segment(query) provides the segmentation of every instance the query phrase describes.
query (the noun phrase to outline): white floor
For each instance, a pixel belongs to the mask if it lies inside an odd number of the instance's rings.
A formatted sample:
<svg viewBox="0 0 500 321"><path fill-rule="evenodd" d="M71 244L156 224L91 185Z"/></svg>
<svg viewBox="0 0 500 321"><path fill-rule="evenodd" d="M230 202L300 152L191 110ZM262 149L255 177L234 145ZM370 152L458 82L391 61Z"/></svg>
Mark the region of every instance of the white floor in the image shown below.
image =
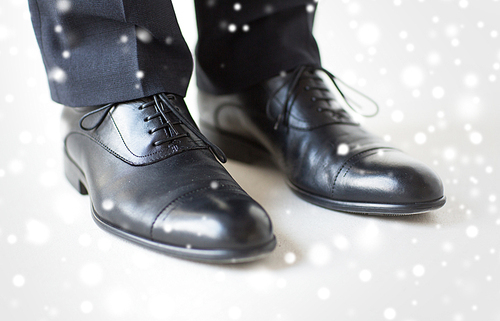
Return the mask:
<svg viewBox="0 0 500 321"><path fill-rule="evenodd" d="M425 321L500 320L500 216L498 210L499 155L498 124L500 113L500 0L370 1L324 1L320 3L315 29L322 52L324 66L378 101L382 107L378 117L363 120L365 126L434 168L444 180L449 203L437 212L410 217L384 218L337 213L311 205L295 197L287 188L279 172L271 168L248 166L231 160L226 166L241 185L269 211L279 241L277 249L266 259L251 264L224 266L194 263L157 254L123 241L100 230L91 219L88 198L78 195L63 177L61 165L61 142L58 134L60 106L50 101L44 72L29 20L26 1L22 0L4 0L0 5L0 140L0 320L339 320L382 320ZM189 44L193 46L196 40L192 1L176 0L175 4ZM192 85L187 99L196 116L195 89Z"/></svg>

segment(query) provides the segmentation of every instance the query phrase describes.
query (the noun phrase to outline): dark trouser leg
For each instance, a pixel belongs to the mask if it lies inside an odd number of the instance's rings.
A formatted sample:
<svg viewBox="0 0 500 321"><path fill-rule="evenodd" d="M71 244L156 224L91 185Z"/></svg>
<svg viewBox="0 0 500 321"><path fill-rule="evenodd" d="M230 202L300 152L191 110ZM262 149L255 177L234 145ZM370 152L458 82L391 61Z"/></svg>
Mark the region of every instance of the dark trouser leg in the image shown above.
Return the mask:
<svg viewBox="0 0 500 321"><path fill-rule="evenodd" d="M48 75L52 98L57 102L70 106L88 106L130 100L164 92L172 93L184 96L192 71L192 60L191 55L179 29L172 5L170 0L117 0L95 1L82 0L74 1L53 1L29 0L34 28Z"/></svg>
<svg viewBox="0 0 500 321"><path fill-rule="evenodd" d="M224 94L238 91L297 66L305 64L320 66L320 58L317 45L312 33L315 6L312 1L296 0L245 0L237 1L241 7L235 9L235 2L231 1L203 0L195 0L199 35L199 39L196 51L198 87L204 91L216 94Z"/></svg>

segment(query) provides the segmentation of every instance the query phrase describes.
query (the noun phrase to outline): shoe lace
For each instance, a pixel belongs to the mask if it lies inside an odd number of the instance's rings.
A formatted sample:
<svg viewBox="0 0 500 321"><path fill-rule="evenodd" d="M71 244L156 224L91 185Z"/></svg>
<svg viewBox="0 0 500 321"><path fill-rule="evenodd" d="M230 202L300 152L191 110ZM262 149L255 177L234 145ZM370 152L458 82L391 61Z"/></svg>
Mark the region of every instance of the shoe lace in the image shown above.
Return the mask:
<svg viewBox="0 0 500 321"><path fill-rule="evenodd" d="M283 88L287 87L285 100L281 111L274 125L274 129L277 130L281 124L284 124L289 115L293 102L298 94L299 93L295 90L298 85L300 80L307 78L323 82L322 78L317 75L314 71L317 70L324 72L331 80L339 94L348 107L358 114L365 117L372 117L378 114L379 108L378 104L371 98L350 86L327 70L323 68L305 65L301 65L294 69L291 73L291 77L272 93L270 98L267 103L266 109L267 111L272 101ZM340 88L339 83L366 100L375 106L375 112L368 114L363 112L363 105L346 96ZM341 108L337 109L320 107L316 109L320 112L328 111L335 115L336 114L342 117L346 114L345 110ZM325 86L312 86L308 85L303 88L307 91L312 90L318 90L324 92L329 92L329 89ZM325 101L329 102L336 100L332 97L325 96L319 97L314 96L310 99L314 102Z"/></svg>
<svg viewBox="0 0 500 321"><path fill-rule="evenodd" d="M148 134L152 134L159 130L164 129L168 137L157 141L153 142L153 146L158 146L183 137L189 137L189 132L181 133L173 126L176 125L183 124L193 133L207 145L211 151L217 158L220 162L225 163L227 158L223 151L217 146L208 140L200 131L197 126L193 124L180 113L180 109L170 101L175 99L175 95L168 95L164 93L160 93L152 96L152 100L144 103L139 106L139 110L155 106L156 113L148 116L143 120L147 122L159 117L162 121L160 126L150 129ZM111 103L105 105L86 114L79 120L79 125L82 130L89 131L96 129L103 123L107 115L112 109L118 105L117 103ZM89 117L98 113L102 113L100 117L93 125L89 127L84 125L84 121ZM171 112L177 119L176 121L172 121L170 114Z"/></svg>

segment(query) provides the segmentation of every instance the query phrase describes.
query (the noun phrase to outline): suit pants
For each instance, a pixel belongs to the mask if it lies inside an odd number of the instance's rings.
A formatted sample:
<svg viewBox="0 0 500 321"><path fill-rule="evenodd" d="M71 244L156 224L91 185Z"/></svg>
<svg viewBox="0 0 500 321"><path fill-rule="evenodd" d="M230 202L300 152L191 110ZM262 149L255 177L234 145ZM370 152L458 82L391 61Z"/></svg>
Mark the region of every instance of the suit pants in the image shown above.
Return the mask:
<svg viewBox="0 0 500 321"><path fill-rule="evenodd" d="M35 32L47 73L52 99L67 106L92 106L136 99L163 92L185 96L193 68L193 59L180 31L171 0L28 0ZM312 29L316 4L311 0L195 0L198 37L195 55L196 62L197 84L200 89L215 94L225 94L239 91L275 75L303 64L320 66L320 58L317 45L312 33Z"/></svg>

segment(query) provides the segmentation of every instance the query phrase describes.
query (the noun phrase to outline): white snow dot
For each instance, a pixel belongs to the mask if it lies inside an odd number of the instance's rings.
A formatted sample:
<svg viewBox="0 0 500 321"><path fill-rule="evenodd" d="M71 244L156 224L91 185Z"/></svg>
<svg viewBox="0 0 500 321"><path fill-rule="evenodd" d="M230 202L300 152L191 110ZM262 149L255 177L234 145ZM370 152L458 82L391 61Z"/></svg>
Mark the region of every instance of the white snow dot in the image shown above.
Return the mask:
<svg viewBox="0 0 500 321"><path fill-rule="evenodd" d="M210 184L210 188L214 190L218 189L219 187L219 182L217 181L212 181Z"/></svg>
<svg viewBox="0 0 500 321"><path fill-rule="evenodd" d="M432 90L432 94L434 98L439 99L443 98L444 94L444 90L443 88L438 86L439 87L434 87Z"/></svg>
<svg viewBox="0 0 500 321"><path fill-rule="evenodd" d="M20 287L24 286L25 282L25 277L22 275L19 274L14 276L12 281L14 286L19 287Z"/></svg>
<svg viewBox="0 0 500 321"><path fill-rule="evenodd" d="M395 309L391 308L386 308L384 312L384 316L387 320L391 320L395 319L396 315L396 313Z"/></svg>
<svg viewBox="0 0 500 321"><path fill-rule="evenodd" d="M456 150L450 147L444 150L443 155L445 159L450 161L455 159L457 154Z"/></svg>
<svg viewBox="0 0 500 321"><path fill-rule="evenodd" d="M63 32L62 31L63 29L61 25L57 25L54 27L54 31L57 33Z"/></svg>
<svg viewBox="0 0 500 321"><path fill-rule="evenodd" d="M380 33L379 29L375 24L369 23L365 23L360 26L358 30L357 35L359 42L365 45L372 45L378 42L378 41L380 37Z"/></svg>
<svg viewBox="0 0 500 321"><path fill-rule="evenodd" d="M240 3L236 3L233 5L233 9L236 11L240 11L242 6L241 5Z"/></svg>
<svg viewBox="0 0 500 321"><path fill-rule="evenodd" d="M414 266L412 271L413 273L416 277L420 277L424 275L425 271L425 270L424 266L419 264Z"/></svg>
<svg viewBox="0 0 500 321"><path fill-rule="evenodd" d="M441 60L441 58L440 54L436 52L433 52L429 54L427 58L427 62L432 65L436 65L440 64Z"/></svg>
<svg viewBox="0 0 500 321"><path fill-rule="evenodd" d="M276 286L279 288L285 288L287 284L287 281L283 278L278 278L276 282Z"/></svg>
<svg viewBox="0 0 500 321"><path fill-rule="evenodd" d="M337 235L336 237L335 235L333 242L336 247L340 250L343 251L347 250L350 246L348 239L345 236L341 235Z"/></svg>
<svg viewBox="0 0 500 321"><path fill-rule="evenodd" d="M144 72L140 70L136 72L136 76L139 80L140 79L144 78Z"/></svg>
<svg viewBox="0 0 500 321"><path fill-rule="evenodd" d="M88 247L91 244L92 240L89 234L83 234L79 237L78 241L80 245L84 247Z"/></svg>
<svg viewBox="0 0 500 321"><path fill-rule="evenodd" d="M163 226L163 230L167 233L169 233L173 231L173 226L170 224L166 224Z"/></svg>
<svg viewBox="0 0 500 321"><path fill-rule="evenodd" d="M111 247L111 242L106 238L100 238L98 242L98 246L99 250L103 251L104 252L108 252Z"/></svg>
<svg viewBox="0 0 500 321"><path fill-rule="evenodd" d="M349 146L347 144L343 143L341 144L339 144L337 148L337 154L340 155L345 155L349 153Z"/></svg>
<svg viewBox="0 0 500 321"><path fill-rule="evenodd" d="M453 38L459 35L459 29L457 25L451 24L447 26L446 25L445 32L446 36L451 37L449 38Z"/></svg>
<svg viewBox="0 0 500 321"><path fill-rule="evenodd" d="M400 31L399 35L401 39L406 39L408 36L408 32L404 30L402 31Z"/></svg>
<svg viewBox="0 0 500 321"><path fill-rule="evenodd" d="M443 251L448 252L452 252L454 248L453 244L450 242L445 242L442 247L443 249Z"/></svg>
<svg viewBox="0 0 500 321"><path fill-rule="evenodd" d="M5 96L5 100L7 103L11 103L13 102L15 98L14 99L14 95L10 94L8 94Z"/></svg>
<svg viewBox="0 0 500 321"><path fill-rule="evenodd" d="M246 24L242 26L242 30L245 32L247 32L251 29L250 28L248 24Z"/></svg>
<svg viewBox="0 0 500 321"><path fill-rule="evenodd" d="M89 301L83 301L80 306L81 311L85 314L91 313L93 309L93 304Z"/></svg>
<svg viewBox="0 0 500 321"><path fill-rule="evenodd" d="M293 264L296 260L296 256L293 252L289 252L285 254L284 259L287 264Z"/></svg>
<svg viewBox="0 0 500 321"><path fill-rule="evenodd" d="M27 231L27 241L33 244L40 245L45 243L49 240L50 232L47 226L47 225L36 220L29 220L26 225Z"/></svg>
<svg viewBox="0 0 500 321"><path fill-rule="evenodd" d="M474 74L469 74L464 78L464 82L466 86L471 88L476 86L478 83L478 77Z"/></svg>
<svg viewBox="0 0 500 321"><path fill-rule="evenodd" d="M478 236L479 231L477 227L473 225L472 225L466 228L466 235L470 238L474 238Z"/></svg>
<svg viewBox="0 0 500 321"><path fill-rule="evenodd" d="M127 290L121 289L113 290L106 294L105 301L104 303L108 311L112 316L117 317L123 317L128 313L133 302L130 294Z"/></svg>
<svg viewBox="0 0 500 321"><path fill-rule="evenodd" d="M122 35L120 38L120 42L125 43L129 42L128 41L128 36L126 35Z"/></svg>
<svg viewBox="0 0 500 321"><path fill-rule="evenodd" d="M406 50L410 52L414 51L415 49L415 45L410 43L411 44L407 44L406 46Z"/></svg>
<svg viewBox="0 0 500 321"><path fill-rule="evenodd" d="M238 27L234 24L229 24L228 27L228 31L232 33L236 32L237 28Z"/></svg>
<svg viewBox="0 0 500 321"><path fill-rule="evenodd" d="M405 85L412 88L420 86L423 82L424 78L424 73L420 67L416 66L408 66L403 69L402 74L402 80Z"/></svg>
<svg viewBox="0 0 500 321"><path fill-rule="evenodd" d="M331 256L330 250L326 245L322 244L314 244L310 249L308 255L309 253L309 259L313 265L322 266L328 263L330 259L330 254Z"/></svg>
<svg viewBox="0 0 500 321"><path fill-rule="evenodd" d="M468 5L469 4L467 0L460 0L459 3L459 7L462 8L466 8Z"/></svg>
<svg viewBox="0 0 500 321"><path fill-rule="evenodd" d="M318 293L318 297L322 300L327 300L330 296L330 290L328 288L324 287L323 287L319 289L317 295Z"/></svg>
<svg viewBox="0 0 500 321"><path fill-rule="evenodd" d="M10 234L7 238L7 242L10 244L15 244L17 241L17 236L11 234L11 236Z"/></svg>
<svg viewBox="0 0 500 321"><path fill-rule="evenodd" d="M416 143L422 145L420 144L424 144L426 142L427 138L426 134L422 132L420 132L416 134L414 138Z"/></svg>
<svg viewBox="0 0 500 321"><path fill-rule="evenodd" d="M496 195L493 195L493 194L489 196L488 199L489 201L493 203L494 202L495 202L497 198L496 199Z"/></svg>
<svg viewBox="0 0 500 321"><path fill-rule="evenodd" d="M472 132L469 137L471 142L474 144L480 144L482 141L482 135L478 132Z"/></svg>
<svg viewBox="0 0 500 321"><path fill-rule="evenodd" d="M30 132L24 131L20 134L19 139L22 144L29 144L32 140L32 134Z"/></svg>
<svg viewBox="0 0 500 321"><path fill-rule="evenodd" d="M57 3L57 8L61 13L65 13L69 11L71 8L71 1L67 0L59 0Z"/></svg>
<svg viewBox="0 0 500 321"><path fill-rule="evenodd" d="M232 306L234 307L229 308L228 313L229 318L233 320L237 320L241 318L242 314L242 312L240 308L238 307Z"/></svg>
<svg viewBox="0 0 500 321"><path fill-rule="evenodd" d="M370 270L364 269L359 273L359 277L362 282L367 282L371 280L372 276L372 274Z"/></svg>
<svg viewBox="0 0 500 321"><path fill-rule="evenodd" d="M58 67L54 67L49 71L48 76L49 80L52 80L58 83L63 83L66 81L67 77L66 72L62 69Z"/></svg>
<svg viewBox="0 0 500 321"><path fill-rule="evenodd" d="M88 263L81 268L80 273L80 279L85 285L90 286L95 286L101 283L101 282L103 278L103 271L101 267L101 266L96 263Z"/></svg>
<svg viewBox="0 0 500 321"><path fill-rule="evenodd" d="M109 211L113 209L114 207L114 202L111 200L107 199L102 202L102 207L105 211Z"/></svg>
<svg viewBox="0 0 500 321"><path fill-rule="evenodd" d="M136 36L141 42L146 43L146 44L151 42L153 39L153 37L150 32L145 29L137 27L136 32Z"/></svg>
<svg viewBox="0 0 500 321"><path fill-rule="evenodd" d="M391 119L395 122L398 123L404 120L404 116L403 112L399 110L394 110L391 115Z"/></svg>
<svg viewBox="0 0 500 321"><path fill-rule="evenodd" d="M314 5L310 4L309 3L306 7L306 11L310 13L314 12L315 8Z"/></svg>
<svg viewBox="0 0 500 321"><path fill-rule="evenodd" d="M70 58L71 54L68 50L64 50L62 53L62 57L66 59Z"/></svg>
<svg viewBox="0 0 500 321"><path fill-rule="evenodd" d="M150 315L156 320L171 320L174 314L176 309L176 305L172 298L166 295L161 294L153 296L148 300L147 309ZM144 318L147 319L149 318Z"/></svg>

